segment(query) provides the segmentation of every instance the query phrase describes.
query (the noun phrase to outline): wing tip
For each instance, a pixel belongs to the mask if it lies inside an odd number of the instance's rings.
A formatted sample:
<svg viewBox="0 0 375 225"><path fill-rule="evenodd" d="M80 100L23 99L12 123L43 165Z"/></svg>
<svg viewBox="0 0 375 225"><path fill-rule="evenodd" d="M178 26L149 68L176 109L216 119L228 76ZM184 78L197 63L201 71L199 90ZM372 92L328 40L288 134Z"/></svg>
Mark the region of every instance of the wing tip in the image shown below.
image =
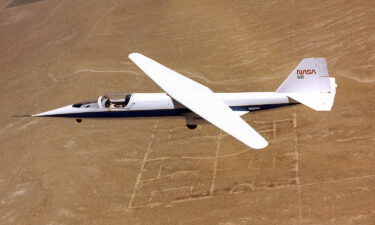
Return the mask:
<svg viewBox="0 0 375 225"><path fill-rule="evenodd" d="M254 149L260 149L258 150L266 148L269 144L265 139L264 141L256 143L256 144L255 146L253 142L251 145L251 147L249 144L250 147Z"/></svg>
<svg viewBox="0 0 375 225"><path fill-rule="evenodd" d="M266 148L269 144L267 140L258 133L254 133L257 135L250 137L249 137L245 139L237 139L239 140L246 145L251 148L256 149L261 149ZM255 130L254 132L256 132Z"/></svg>
<svg viewBox="0 0 375 225"><path fill-rule="evenodd" d="M128 56L129 59L134 60L134 59L139 57L142 56L144 56L139 53L133 52L135 53L130 53Z"/></svg>

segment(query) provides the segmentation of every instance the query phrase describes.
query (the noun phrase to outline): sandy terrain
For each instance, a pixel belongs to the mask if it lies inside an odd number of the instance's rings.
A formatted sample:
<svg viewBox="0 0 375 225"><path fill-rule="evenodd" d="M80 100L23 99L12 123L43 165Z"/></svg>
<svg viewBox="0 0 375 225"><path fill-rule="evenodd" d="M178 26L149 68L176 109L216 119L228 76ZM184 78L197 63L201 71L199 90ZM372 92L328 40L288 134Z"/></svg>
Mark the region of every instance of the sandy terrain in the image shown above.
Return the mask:
<svg viewBox="0 0 375 225"><path fill-rule="evenodd" d="M350 0L313 1L304 0L198 1L167 1L151 0L121 1L25 0L0 0L0 87L1 93L0 122L0 224L213 224L227 225L280 224L362 224L375 224L375 103L375 0ZM316 112L304 106L300 106L247 115L243 117L270 141L268 149L253 151L211 126L203 126L194 131L186 129L183 120L138 120L84 121L81 125L72 120L36 118L12 118L11 115L37 113L112 92L160 92L159 88L148 79L126 56L132 52L140 52L220 92L243 91L274 91L304 57L326 57L331 76L336 77L338 88L333 112Z"/></svg>

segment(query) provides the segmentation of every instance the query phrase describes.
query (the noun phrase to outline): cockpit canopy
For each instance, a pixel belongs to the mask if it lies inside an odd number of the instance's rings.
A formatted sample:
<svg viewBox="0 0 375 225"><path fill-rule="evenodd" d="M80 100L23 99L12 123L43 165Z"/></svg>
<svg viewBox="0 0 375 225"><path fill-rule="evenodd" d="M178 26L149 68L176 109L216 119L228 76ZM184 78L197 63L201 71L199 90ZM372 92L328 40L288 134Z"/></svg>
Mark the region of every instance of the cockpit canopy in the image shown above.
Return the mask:
<svg viewBox="0 0 375 225"><path fill-rule="evenodd" d="M91 101L87 101L73 104L72 107L77 108L98 108L97 101L95 100L89 100Z"/></svg>
<svg viewBox="0 0 375 225"><path fill-rule="evenodd" d="M109 94L101 96L98 98L98 102L99 108L118 109L125 108L128 104L131 98L132 94L127 93L123 94L119 94L115 93L117 94Z"/></svg>

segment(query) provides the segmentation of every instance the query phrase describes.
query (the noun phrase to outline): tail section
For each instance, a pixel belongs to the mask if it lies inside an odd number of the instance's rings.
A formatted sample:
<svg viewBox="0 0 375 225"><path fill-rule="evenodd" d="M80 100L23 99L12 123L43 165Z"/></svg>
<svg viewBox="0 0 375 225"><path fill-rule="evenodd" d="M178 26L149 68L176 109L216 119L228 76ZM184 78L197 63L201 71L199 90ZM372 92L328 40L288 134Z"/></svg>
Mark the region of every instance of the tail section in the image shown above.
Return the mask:
<svg viewBox="0 0 375 225"><path fill-rule="evenodd" d="M326 61L324 58L309 58L301 61L301 62L275 92L280 93L285 93L289 97L315 110L320 111L330 111L333 105L334 100L336 91L336 87L335 78L330 78L328 72Z"/></svg>

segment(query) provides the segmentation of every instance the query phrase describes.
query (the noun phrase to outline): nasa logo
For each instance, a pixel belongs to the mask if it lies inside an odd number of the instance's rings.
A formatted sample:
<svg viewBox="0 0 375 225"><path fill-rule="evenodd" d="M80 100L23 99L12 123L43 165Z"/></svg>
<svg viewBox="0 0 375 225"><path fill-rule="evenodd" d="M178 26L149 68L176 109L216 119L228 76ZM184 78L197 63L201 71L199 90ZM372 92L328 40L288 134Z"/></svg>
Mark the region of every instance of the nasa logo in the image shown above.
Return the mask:
<svg viewBox="0 0 375 225"><path fill-rule="evenodd" d="M297 75L309 75L316 74L316 73L315 69L308 69L306 70L297 70Z"/></svg>

